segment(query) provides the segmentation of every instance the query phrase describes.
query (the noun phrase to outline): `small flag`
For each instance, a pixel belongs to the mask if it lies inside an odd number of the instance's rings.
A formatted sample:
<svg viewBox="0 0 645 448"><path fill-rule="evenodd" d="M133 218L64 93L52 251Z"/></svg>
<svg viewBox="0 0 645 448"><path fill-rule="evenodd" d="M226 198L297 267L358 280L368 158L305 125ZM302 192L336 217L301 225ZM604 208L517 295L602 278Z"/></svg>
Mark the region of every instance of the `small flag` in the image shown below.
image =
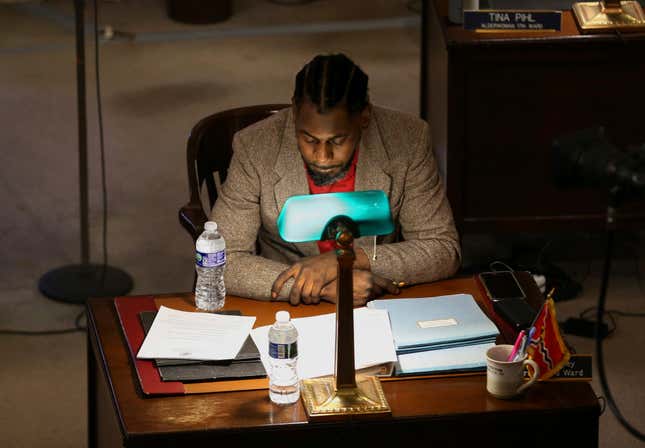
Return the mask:
<svg viewBox="0 0 645 448"><path fill-rule="evenodd" d="M556 318L555 304L552 297L553 289L549 294L535 320L534 325L536 329L530 343L528 350L528 357L537 363L540 368L540 380L545 380L556 374L568 361L570 357L569 351L560 334L559 327Z"/></svg>

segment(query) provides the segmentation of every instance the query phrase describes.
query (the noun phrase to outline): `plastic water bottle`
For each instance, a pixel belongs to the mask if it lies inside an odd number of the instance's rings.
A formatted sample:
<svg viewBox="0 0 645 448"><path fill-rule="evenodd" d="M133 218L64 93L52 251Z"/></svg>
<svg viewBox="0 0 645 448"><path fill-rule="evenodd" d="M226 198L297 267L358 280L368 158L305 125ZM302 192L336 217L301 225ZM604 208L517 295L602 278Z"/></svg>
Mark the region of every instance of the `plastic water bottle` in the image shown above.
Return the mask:
<svg viewBox="0 0 645 448"><path fill-rule="evenodd" d="M460 24L463 23L463 11L470 10L479 10L479 0L449 0L449 21L456 24Z"/></svg>
<svg viewBox="0 0 645 448"><path fill-rule="evenodd" d="M223 237L217 232L217 223L209 221L204 224L204 232L201 234L196 243L196 266L197 278L195 290L195 301L196 307L202 310L213 312L220 309L224 306L226 291L224 281L224 271L226 260L225 242Z"/></svg>
<svg viewBox="0 0 645 448"><path fill-rule="evenodd" d="M271 367L269 378L269 394L271 401L277 404L290 404L294 403L299 399L300 393L299 382L297 372L297 358L298 354L297 345L298 331L290 320L289 312L285 311L280 311L276 313L276 321L270 329L268 334L269 346L269 352Z"/></svg>

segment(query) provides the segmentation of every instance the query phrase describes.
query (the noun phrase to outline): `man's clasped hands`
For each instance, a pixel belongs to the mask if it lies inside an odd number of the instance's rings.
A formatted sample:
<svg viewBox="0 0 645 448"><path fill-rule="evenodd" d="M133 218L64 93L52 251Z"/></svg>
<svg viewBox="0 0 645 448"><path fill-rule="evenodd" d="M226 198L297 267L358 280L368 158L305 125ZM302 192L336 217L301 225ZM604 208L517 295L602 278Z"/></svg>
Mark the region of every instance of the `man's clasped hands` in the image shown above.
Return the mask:
<svg viewBox="0 0 645 448"><path fill-rule="evenodd" d="M337 280L338 264L336 254L333 250L314 256L304 258L279 274L272 286L271 293L273 299L277 299L283 287L290 278L294 279L288 298L292 306L300 303L309 304L316 304L323 300L334 303L337 301ZM355 306L362 306L369 300L385 294L399 294L399 289L395 282L371 272L369 258L363 249L359 248L355 250L356 257L353 267L353 301Z"/></svg>

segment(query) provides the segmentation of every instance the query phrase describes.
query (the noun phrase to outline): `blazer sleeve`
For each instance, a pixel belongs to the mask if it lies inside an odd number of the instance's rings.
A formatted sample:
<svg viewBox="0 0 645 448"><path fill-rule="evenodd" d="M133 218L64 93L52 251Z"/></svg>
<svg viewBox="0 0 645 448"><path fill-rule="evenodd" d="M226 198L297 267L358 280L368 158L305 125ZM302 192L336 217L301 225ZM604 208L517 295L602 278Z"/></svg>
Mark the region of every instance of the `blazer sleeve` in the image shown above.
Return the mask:
<svg viewBox="0 0 645 448"><path fill-rule="evenodd" d="M461 259L460 247L451 209L445 193L432 150L429 126L424 122L423 135L418 144L411 152L403 192L403 200L399 214L399 220L403 241L395 243L379 245L376 252L377 256L376 260L370 260L372 272L398 282L402 281L408 284L413 284L433 281L454 275L460 265ZM367 254L372 251L365 247Z"/></svg>
<svg viewBox="0 0 645 448"><path fill-rule="evenodd" d="M271 300L271 286L279 274L290 266L279 262L265 258L256 254L256 242L261 223L260 204L261 184L258 173L249 156L249 149L243 137L239 133L234 136L233 145L234 152L227 174L227 178L222 186L210 218L218 224L218 229L226 241L227 262L225 270L225 282L227 293L238 296L262 300ZM292 282L287 282L280 297L284 301L288 296Z"/></svg>

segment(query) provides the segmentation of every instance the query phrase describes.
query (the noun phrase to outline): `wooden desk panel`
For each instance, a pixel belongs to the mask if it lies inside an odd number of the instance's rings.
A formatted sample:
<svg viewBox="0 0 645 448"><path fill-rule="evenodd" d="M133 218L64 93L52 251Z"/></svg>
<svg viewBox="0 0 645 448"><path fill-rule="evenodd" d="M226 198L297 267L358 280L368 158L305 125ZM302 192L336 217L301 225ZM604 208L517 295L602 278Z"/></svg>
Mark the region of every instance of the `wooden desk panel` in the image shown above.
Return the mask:
<svg viewBox="0 0 645 448"><path fill-rule="evenodd" d="M645 130L641 118L645 92L640 86L645 72L645 61L637 56L645 51L645 34L614 34L580 35L570 11L563 11L563 27L561 32L518 33L478 33L447 22L447 0L428 0L423 24L428 40L422 58L425 112L433 130L433 145L447 189L457 226L461 233L505 231L603 230L608 195L605 189L584 187L561 191L554 186L551 144L558 136L590 127L605 126L610 141L619 146L645 143ZM620 206L617 223L622 227L641 226L645 221L645 203L641 200Z"/></svg>
<svg viewBox="0 0 645 448"><path fill-rule="evenodd" d="M338 442L339 438L352 443L376 442L376 446L408 440L410 435L425 444L448 443L453 446L474 442L481 446L517 446L524 434L535 431L535 437L527 445L533 446L549 440L549 446L597 446L599 405L588 383L547 383L535 385L522 400L502 401L487 395L484 375L436 379L413 379L383 382L383 388L392 409L392 418L311 424L307 422L304 409L300 402L290 407L281 407L271 403L266 390L167 397L146 398L140 392L118 322L113 303L111 299L93 299L88 302L88 331L92 350L89 361L90 379L90 440L103 447L103 440L122 438L124 446L209 446L226 441L246 444L257 443L264 447L282 445L286 436L290 445L301 442L316 446ZM332 305L292 307L284 303L265 303L230 297L227 301L227 308L241 309L246 313L257 315L259 324L271 323L274 310L287 309L295 316L327 312L333 309ZM481 300L481 293L473 278L465 278L405 289L403 296L414 297L467 292ZM102 410L112 407L117 419L106 418Z"/></svg>

